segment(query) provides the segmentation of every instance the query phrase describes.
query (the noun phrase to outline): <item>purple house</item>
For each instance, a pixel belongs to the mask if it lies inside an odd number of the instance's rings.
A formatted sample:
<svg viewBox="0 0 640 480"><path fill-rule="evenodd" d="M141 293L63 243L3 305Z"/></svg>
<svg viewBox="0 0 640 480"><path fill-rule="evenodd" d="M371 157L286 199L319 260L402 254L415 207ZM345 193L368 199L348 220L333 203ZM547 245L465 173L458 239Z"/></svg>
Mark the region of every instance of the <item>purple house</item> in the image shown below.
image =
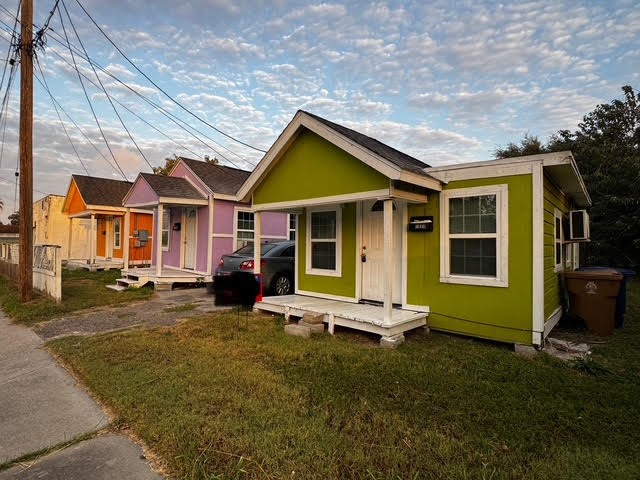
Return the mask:
<svg viewBox="0 0 640 480"><path fill-rule="evenodd" d="M121 280L117 281L121 289L130 286L140 286L152 281L157 286L178 283L210 282L221 257L253 241L254 231L254 216L250 204L238 202L236 194L251 172L206 162L181 157L168 176L140 173L122 202L126 209L147 209L153 212L153 232L138 230L136 242L147 242L150 236L161 240L154 243L151 268L130 268L126 258ZM283 213L272 213L261 216L261 241L279 241L288 239L295 234L295 225L289 225L296 218Z"/></svg>

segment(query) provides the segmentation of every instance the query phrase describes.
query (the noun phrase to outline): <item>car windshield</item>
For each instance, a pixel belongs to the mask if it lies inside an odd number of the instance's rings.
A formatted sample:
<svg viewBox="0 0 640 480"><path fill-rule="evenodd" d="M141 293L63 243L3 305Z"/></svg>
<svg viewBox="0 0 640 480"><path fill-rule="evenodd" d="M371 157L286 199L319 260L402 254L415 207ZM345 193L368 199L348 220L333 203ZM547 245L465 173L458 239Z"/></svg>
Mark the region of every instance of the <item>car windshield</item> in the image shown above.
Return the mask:
<svg viewBox="0 0 640 480"><path fill-rule="evenodd" d="M251 243L237 250L234 254L244 256L253 256L254 252L253 243ZM264 254L268 252L273 249L277 245L273 244L261 244L261 253Z"/></svg>

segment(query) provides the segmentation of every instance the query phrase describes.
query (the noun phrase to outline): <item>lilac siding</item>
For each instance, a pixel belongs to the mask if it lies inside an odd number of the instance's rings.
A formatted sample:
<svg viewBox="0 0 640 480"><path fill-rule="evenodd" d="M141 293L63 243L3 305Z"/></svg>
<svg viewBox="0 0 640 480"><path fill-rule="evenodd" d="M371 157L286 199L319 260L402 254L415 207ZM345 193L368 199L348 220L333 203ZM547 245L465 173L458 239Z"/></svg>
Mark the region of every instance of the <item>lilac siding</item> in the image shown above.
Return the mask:
<svg viewBox="0 0 640 480"><path fill-rule="evenodd" d="M197 219L197 238L196 269L197 271L206 272L208 261L208 244L210 240L208 233L208 214L209 210L208 207L198 208Z"/></svg>
<svg viewBox="0 0 640 480"><path fill-rule="evenodd" d="M214 200L214 234L234 234L234 207L237 203L220 200Z"/></svg>
<svg viewBox="0 0 640 480"><path fill-rule="evenodd" d="M173 224L182 222L182 208L171 208L169 236L169 251L163 251L163 265L179 268L180 267L181 243L182 231L173 231Z"/></svg>
<svg viewBox="0 0 640 480"><path fill-rule="evenodd" d="M234 251L233 238L225 237L214 237L213 242L213 269L213 273L217 267L220 260L223 255L228 254Z"/></svg>
<svg viewBox="0 0 640 480"><path fill-rule="evenodd" d="M288 239L288 215L286 214L275 212L263 212L261 217L262 233L262 237L279 238Z"/></svg>
<svg viewBox="0 0 640 480"><path fill-rule="evenodd" d="M210 189L205 185L201 179L193 174L185 165L180 162L172 173L171 177L178 177L187 179L195 185L200 190L204 193L210 192Z"/></svg>
<svg viewBox="0 0 640 480"><path fill-rule="evenodd" d="M144 179L138 178L130 190L128 196L125 207L140 204L158 203L158 196Z"/></svg>

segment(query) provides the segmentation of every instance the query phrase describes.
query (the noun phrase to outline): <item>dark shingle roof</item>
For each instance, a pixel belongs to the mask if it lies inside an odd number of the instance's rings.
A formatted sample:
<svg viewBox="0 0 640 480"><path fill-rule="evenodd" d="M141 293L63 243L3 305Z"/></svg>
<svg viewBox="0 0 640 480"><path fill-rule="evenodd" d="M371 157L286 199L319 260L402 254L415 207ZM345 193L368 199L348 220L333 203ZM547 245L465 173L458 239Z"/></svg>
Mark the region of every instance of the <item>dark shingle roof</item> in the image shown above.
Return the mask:
<svg viewBox="0 0 640 480"><path fill-rule="evenodd" d="M305 111L299 110L315 119L358 144L383 158L404 170L423 175L428 176L422 169L430 167L429 165L411 156L397 150L373 138Z"/></svg>
<svg viewBox="0 0 640 480"><path fill-rule="evenodd" d="M171 177L163 175L158 175L147 173L141 173L140 175L150 186L159 197L170 197L186 199L205 199L206 197L199 192L196 188L185 179L178 177Z"/></svg>
<svg viewBox="0 0 640 480"><path fill-rule="evenodd" d="M86 205L92 205L113 206L122 207L123 198L132 186L132 182L111 179L94 177L79 175L71 175Z"/></svg>
<svg viewBox="0 0 640 480"><path fill-rule="evenodd" d="M235 195L245 181L249 176L251 172L225 166L213 164L203 161L180 157L183 162L210 188L212 192L222 194Z"/></svg>

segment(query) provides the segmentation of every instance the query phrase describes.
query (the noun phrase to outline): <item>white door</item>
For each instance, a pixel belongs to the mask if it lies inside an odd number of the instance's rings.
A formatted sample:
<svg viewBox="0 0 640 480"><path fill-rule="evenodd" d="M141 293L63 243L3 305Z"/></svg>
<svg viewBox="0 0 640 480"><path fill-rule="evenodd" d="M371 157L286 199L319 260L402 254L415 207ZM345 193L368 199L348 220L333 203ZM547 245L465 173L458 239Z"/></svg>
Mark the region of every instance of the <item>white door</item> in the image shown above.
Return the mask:
<svg viewBox="0 0 640 480"><path fill-rule="evenodd" d="M375 201L366 201L362 203L361 238L361 256L359 260L361 265L361 299L383 302L384 297L384 215L380 203L374 208ZM396 208L393 212L393 261L394 265L393 274L393 303L402 303L402 251L401 206L395 200Z"/></svg>
<svg viewBox="0 0 640 480"><path fill-rule="evenodd" d="M185 211L184 226L184 269L195 269L196 263L196 251L197 229L197 210L194 208L190 208Z"/></svg>

